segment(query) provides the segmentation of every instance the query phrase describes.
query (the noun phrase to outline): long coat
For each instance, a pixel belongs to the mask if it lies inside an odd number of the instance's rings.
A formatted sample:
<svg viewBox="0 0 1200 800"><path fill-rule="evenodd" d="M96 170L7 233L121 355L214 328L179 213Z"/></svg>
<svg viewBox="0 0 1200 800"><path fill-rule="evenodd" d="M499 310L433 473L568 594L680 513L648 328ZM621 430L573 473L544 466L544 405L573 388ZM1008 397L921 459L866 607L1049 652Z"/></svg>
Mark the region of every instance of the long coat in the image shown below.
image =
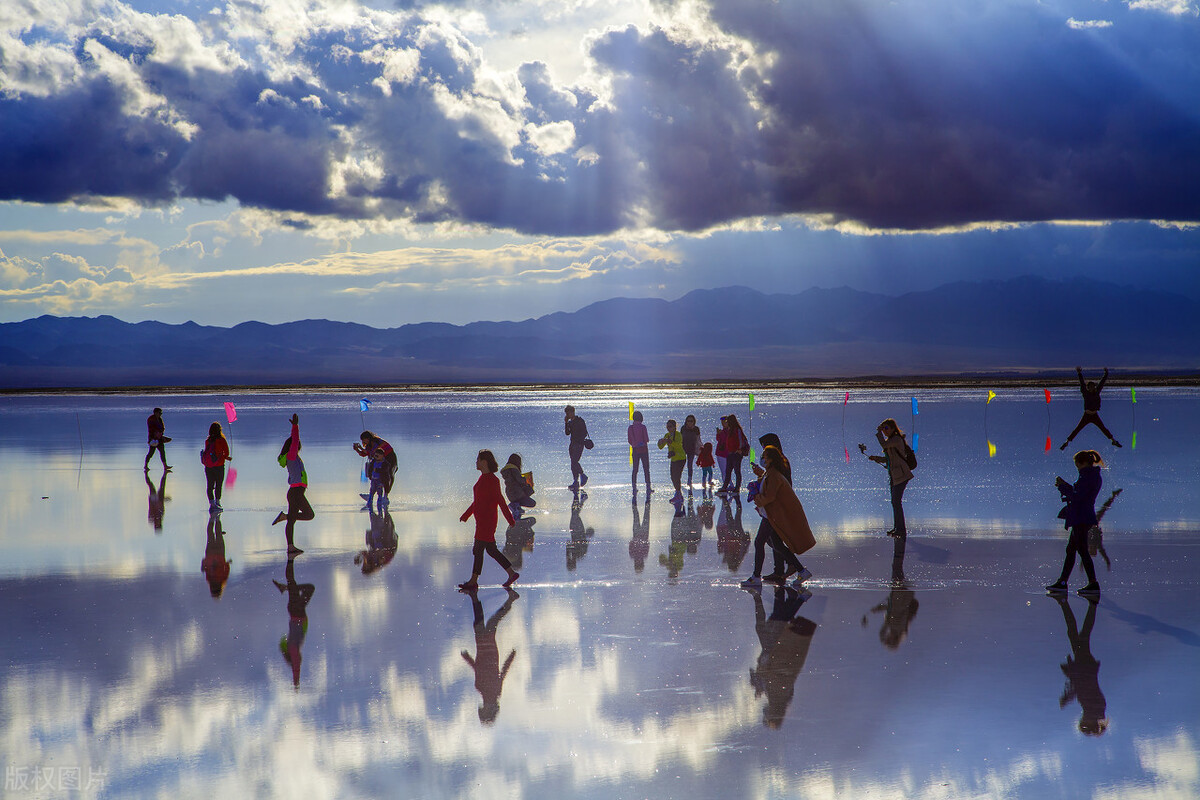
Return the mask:
<svg viewBox="0 0 1200 800"><path fill-rule="evenodd" d="M762 480L759 494L755 497L754 502L763 509L772 527L792 552L799 555L811 549L815 544L815 540L802 505L791 486L780 472L773 467L768 468Z"/></svg>

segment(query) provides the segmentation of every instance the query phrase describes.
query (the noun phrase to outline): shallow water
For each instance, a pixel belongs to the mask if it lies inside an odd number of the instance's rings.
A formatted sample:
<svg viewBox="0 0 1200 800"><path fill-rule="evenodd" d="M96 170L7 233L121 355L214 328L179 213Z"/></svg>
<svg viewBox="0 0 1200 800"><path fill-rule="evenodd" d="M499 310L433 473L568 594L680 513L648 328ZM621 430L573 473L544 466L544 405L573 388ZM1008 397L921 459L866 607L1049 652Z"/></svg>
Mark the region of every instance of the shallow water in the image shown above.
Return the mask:
<svg viewBox="0 0 1200 800"><path fill-rule="evenodd" d="M1117 451L1089 428L1065 454L1057 446L1079 418L1079 393L1005 392L987 405L983 393L966 391L851 392L772 390L757 393L751 430L780 434L819 544L806 557L811 595L738 588L750 568L757 514L695 491L679 517L668 499L665 456L651 453L659 493L632 501L624 433L632 399L656 438L666 417L696 414L708 439L721 413L747 412L744 392L601 389L377 394L364 415L354 394L7 396L0 405L0 478L5 486L0 554L1 665L0 746L6 770L5 797L81 796L532 797L1131 797L1200 795L1200 619L1197 391L1184 389L1106 390L1102 417L1125 447ZM498 538L523 574L514 597L495 585L504 573L488 561L477 603L453 590L469 570L471 527L457 520L469 502L478 448L521 452L538 485L534 522ZM1120 490L1102 521L1111 570L1097 562L1104 593L1097 607L1072 594L1064 606L1040 591L1057 573L1064 543L1053 476L1072 477L1075 447L1097 447L1108 461L1101 500ZM293 411L299 413L315 521L298 524L292 588L311 584L306 629L289 609L282 529L269 524L284 504L285 476L274 460ZM911 536L896 560L883 470L856 452L885 415L918 436L919 468L905 499ZM365 424L396 445L401 465L388 516L362 511L362 460L349 447ZM226 399L237 404L232 465L219 518L209 518L198 449ZM598 446L583 457L591 480L577 502L570 491L561 408L575 403ZM164 408L172 473L142 472L146 415L154 404ZM231 574L215 599L200 562L215 558L218 519Z"/></svg>

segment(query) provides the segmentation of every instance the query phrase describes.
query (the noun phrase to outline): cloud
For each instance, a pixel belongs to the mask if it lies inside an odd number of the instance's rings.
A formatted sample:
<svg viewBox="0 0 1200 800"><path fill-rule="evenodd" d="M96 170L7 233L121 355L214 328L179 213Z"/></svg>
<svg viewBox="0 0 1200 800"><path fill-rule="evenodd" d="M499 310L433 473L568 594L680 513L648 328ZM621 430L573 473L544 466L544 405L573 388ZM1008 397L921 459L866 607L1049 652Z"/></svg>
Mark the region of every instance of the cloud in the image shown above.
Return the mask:
<svg viewBox="0 0 1200 800"><path fill-rule="evenodd" d="M643 228L696 231L756 218L800 213L869 229L941 229L964 225L1055 220L1200 219L1200 124L1192 110L1200 82L1194 3L1185 0L1140 0L1111 8L1113 20L1061 19L1040 6L1000 4L970 11L948 0L935 0L930 14L903 5L860 2L765 4L743 0L659 4L660 24L599 29L584 41L589 72L577 85L557 84L536 53L512 72L497 71L483 56L495 20L513 23L515 12L413 3L387 10L297 0L236 4L169 15L113 0L98 18L90 3L65 3L51 16L25 4L0 21L0 199L61 204L107 198L164 206L185 199L226 201L277 214L276 223L311 229L381 220L416 226L507 229L532 235L589 236ZM1104 44L1074 31L1107 27Z"/></svg>

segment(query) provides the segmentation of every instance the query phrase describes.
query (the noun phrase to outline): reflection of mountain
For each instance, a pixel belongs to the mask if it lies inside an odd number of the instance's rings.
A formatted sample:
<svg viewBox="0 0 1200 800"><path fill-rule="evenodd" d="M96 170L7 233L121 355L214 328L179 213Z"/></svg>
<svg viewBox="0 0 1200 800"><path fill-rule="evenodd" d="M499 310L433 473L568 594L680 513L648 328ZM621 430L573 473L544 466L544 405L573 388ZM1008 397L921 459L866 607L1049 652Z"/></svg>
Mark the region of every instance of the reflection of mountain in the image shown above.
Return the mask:
<svg viewBox="0 0 1200 800"><path fill-rule="evenodd" d="M742 287L694 291L677 300L619 298L601 301L572 313L558 313L519 322L421 323L386 330L316 319L273 326L252 321L228 328L146 322L131 325L112 318L41 318L0 325L0 387L310 383L361 383L365 374L396 382L697 380L974 372L1060 368L1079 362L1105 362L1117 368L1192 370L1200 353L1200 304L1183 297L1084 279L1063 282L1027 277L1005 281L963 282L893 298L849 289L811 289L796 295L767 295ZM1073 310L1102 309L1103 325L1077 326Z"/></svg>

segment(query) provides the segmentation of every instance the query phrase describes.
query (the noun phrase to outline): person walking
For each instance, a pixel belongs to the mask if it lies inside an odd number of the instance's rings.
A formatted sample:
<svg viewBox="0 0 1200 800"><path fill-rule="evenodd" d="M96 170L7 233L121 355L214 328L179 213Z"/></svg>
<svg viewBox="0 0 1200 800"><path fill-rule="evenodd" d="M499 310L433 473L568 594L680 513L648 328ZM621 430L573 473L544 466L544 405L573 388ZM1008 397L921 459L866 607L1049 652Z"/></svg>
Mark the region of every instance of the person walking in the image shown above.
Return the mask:
<svg viewBox="0 0 1200 800"><path fill-rule="evenodd" d="M670 470L671 480L675 490L674 499L682 499L682 474L687 458L683 448L683 436L677 429L677 422L673 419L669 419L666 424L666 433L657 441L657 445L660 450L666 448L670 462Z"/></svg>
<svg viewBox="0 0 1200 800"><path fill-rule="evenodd" d="M532 476L528 481L524 476L523 472L522 457L517 453L512 453L506 465L499 471L503 480L505 493L514 520L521 519L523 508L532 508L536 506L536 502L533 498L534 488L531 482Z"/></svg>
<svg viewBox="0 0 1200 800"><path fill-rule="evenodd" d="M304 464L299 454L301 447L298 425L298 415L294 413L290 419L291 431L289 438L284 443L277 460L280 466L286 469L289 488L287 494L288 508L286 512L280 512L274 520L272 526L286 520L285 533L289 558L305 552L294 545L294 526L296 521L307 521L315 518L315 514L306 496L308 481Z"/></svg>
<svg viewBox="0 0 1200 800"><path fill-rule="evenodd" d="M1104 464L1102 457L1096 450L1085 450L1075 453L1074 463L1078 470L1078 479L1073 485L1060 476L1056 478L1055 484L1066 504L1059 514L1064 521L1064 527L1070 530L1063 567L1057 581L1046 587L1049 592L1056 593L1067 592L1068 581L1078 555L1088 580L1087 584L1077 592L1082 595L1098 595L1101 587L1097 581L1093 561L1088 549L1088 532L1098 522L1095 507L1095 502L1102 485L1101 468Z"/></svg>
<svg viewBox="0 0 1200 800"><path fill-rule="evenodd" d="M568 404L565 408L564 432L569 438L569 446L568 450L573 481L570 488L579 489L586 485L588 477L582 468L580 461L584 449L591 449L592 443L588 435L586 423L582 417L576 416L574 407Z"/></svg>
<svg viewBox="0 0 1200 800"><path fill-rule="evenodd" d="M680 431L683 437L683 450L686 455L687 481L690 491L692 487L695 462L699 452L702 434L698 426L694 415L688 414Z"/></svg>
<svg viewBox="0 0 1200 800"><path fill-rule="evenodd" d="M759 492L755 496L753 501L763 512L771 530L786 547L777 550L787 566L788 572L783 575L771 575L781 584L794 574L793 586L798 589L802 588L802 583L812 575L797 558L816 544L802 504L792 488L790 464L779 449L773 445L765 448L761 459L762 475ZM756 554L756 571L761 571L761 562L757 562ZM764 531L760 525L760 535Z"/></svg>
<svg viewBox="0 0 1200 800"><path fill-rule="evenodd" d="M647 497L652 492L650 474L648 444L649 438L648 430L643 421L644 417L641 411L633 411L632 420L627 430L627 439L631 449L632 463L632 473L631 477L633 494L637 494L636 482L639 463L642 467L644 477Z"/></svg>
<svg viewBox="0 0 1200 800"><path fill-rule="evenodd" d="M481 474L473 488L473 502L461 516L459 521L466 522L470 517L475 516L475 539L472 551L473 560L471 578L458 586L459 590L472 593L478 589L478 579L482 569L484 552L488 553L509 575L503 586L508 589L518 578L520 574L513 570L511 563L496 546L495 533L498 522L498 511L502 512L509 525L513 525L515 521L501 493L500 482L496 475L498 464L491 451L485 449L478 452L476 467Z"/></svg>
<svg viewBox="0 0 1200 800"><path fill-rule="evenodd" d="M723 484L726 471L727 455L728 451L727 446L727 439L728 435L727 424L727 417L723 415L720 419L719 426L715 432L715 451L718 479Z"/></svg>
<svg viewBox="0 0 1200 800"><path fill-rule="evenodd" d="M725 418L726 432L725 441L726 457L722 489L717 493L727 493L731 491L730 483L731 477L736 473L736 484L732 489L734 494L740 493L742 478L741 466L743 458L749 454L749 444L736 416L731 414Z"/></svg>
<svg viewBox="0 0 1200 800"><path fill-rule="evenodd" d="M793 554L789 559L790 552L786 545L773 528L763 509L759 507L758 511L761 517L759 528L754 540L754 558L752 575L740 584L745 588L760 587L763 581L762 573L767 545L772 548L774 567L773 571L765 580L774 583L783 584L794 575L798 581L803 582L813 575ZM767 433L758 439L765 452L766 448L773 447L782 455L782 448L778 436L773 433ZM789 460L783 457L778 468L780 473L786 480L789 486L793 486L793 478ZM758 464L753 464L752 468L761 485L761 479L765 477L766 470Z"/></svg>
<svg viewBox="0 0 1200 800"><path fill-rule="evenodd" d="M1084 410L1079 423L1060 446L1060 450L1066 450L1077 434L1089 424L1094 425L1108 438L1114 447L1121 448L1122 446L1105 426L1101 420L1099 414L1101 403L1100 394L1109 376L1109 369L1105 367L1103 376L1099 382L1089 381L1084 380L1081 367L1077 366L1076 370L1080 388L1084 403Z"/></svg>
<svg viewBox="0 0 1200 800"><path fill-rule="evenodd" d="M165 426L162 416L163 412L161 408L156 407L147 419L148 439L148 450L144 464L144 471L148 471L149 462L156 450L160 457L164 471L171 471L172 467L168 465L165 455L165 443L170 442L172 438L165 436Z"/></svg>
<svg viewBox="0 0 1200 800"><path fill-rule="evenodd" d="M207 486L206 490L210 505L210 511L222 511L221 501L225 472L225 463L232 460L227 441L223 435L222 427L219 422L213 422L210 426L209 433L201 454L201 461L204 466Z"/></svg>
<svg viewBox="0 0 1200 800"><path fill-rule="evenodd" d="M893 417L883 420L877 427L876 437L885 455L880 456L868 456L869 460L884 465L888 471L891 502L893 513L893 528L885 533L890 536L906 537L906 524L902 501L905 488L914 475L907 458L908 448L904 435ZM865 445L859 444L859 450L865 453Z"/></svg>

